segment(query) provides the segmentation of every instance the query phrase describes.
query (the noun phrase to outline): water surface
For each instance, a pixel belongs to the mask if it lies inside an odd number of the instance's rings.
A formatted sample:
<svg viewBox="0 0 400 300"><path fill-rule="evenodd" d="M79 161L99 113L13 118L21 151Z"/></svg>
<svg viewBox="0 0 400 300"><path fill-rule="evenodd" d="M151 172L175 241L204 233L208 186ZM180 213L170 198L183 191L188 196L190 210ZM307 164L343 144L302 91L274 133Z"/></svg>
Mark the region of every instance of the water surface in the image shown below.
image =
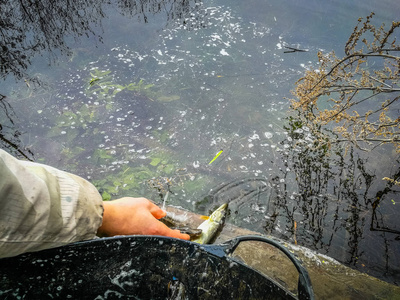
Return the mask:
<svg viewBox="0 0 400 300"><path fill-rule="evenodd" d="M160 202L169 190L169 203L205 214L223 202L230 201L229 222L297 243L333 257L347 265L395 284L399 283L400 224L397 217L400 205L399 190L380 179L400 173L398 156L389 145L365 153L351 148L346 155L342 145L338 145L337 153L328 156L320 151L310 152L294 144L299 140L313 140L306 128L294 128L288 117L290 92L308 67L317 67L317 51L333 51L343 56L343 47L359 18L375 12L374 24L389 23L398 19L399 4L394 0L376 1L267 1L254 0L250 1L191 1L182 6L165 1L151 2L143 9L122 1L114 1L110 4L88 1L83 4L65 2L65 11L77 12L71 24L67 15L53 15L59 21L43 27L24 23L26 34L15 41L22 41L6 51L22 46L17 52L8 51L8 58L15 63L4 72L0 92L3 96L1 120L2 146L17 155L26 157L75 173L92 181L107 199L128 195L144 196ZM285 53L285 46L304 49L308 52ZM221 149L222 153L212 164L208 164ZM11 53L20 53L17 60Z"/></svg>

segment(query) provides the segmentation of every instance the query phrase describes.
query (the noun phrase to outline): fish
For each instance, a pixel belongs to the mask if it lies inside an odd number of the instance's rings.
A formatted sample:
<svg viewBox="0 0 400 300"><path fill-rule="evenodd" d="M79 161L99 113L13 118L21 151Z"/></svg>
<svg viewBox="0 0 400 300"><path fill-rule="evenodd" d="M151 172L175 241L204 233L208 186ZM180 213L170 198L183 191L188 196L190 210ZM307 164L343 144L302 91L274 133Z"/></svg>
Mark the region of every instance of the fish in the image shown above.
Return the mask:
<svg viewBox="0 0 400 300"><path fill-rule="evenodd" d="M209 216L209 218L199 225L197 229L201 229L202 231L199 237L190 241L197 243L202 244L207 244L213 241L216 235L222 227L224 223L225 219L227 213L228 203L224 203Z"/></svg>

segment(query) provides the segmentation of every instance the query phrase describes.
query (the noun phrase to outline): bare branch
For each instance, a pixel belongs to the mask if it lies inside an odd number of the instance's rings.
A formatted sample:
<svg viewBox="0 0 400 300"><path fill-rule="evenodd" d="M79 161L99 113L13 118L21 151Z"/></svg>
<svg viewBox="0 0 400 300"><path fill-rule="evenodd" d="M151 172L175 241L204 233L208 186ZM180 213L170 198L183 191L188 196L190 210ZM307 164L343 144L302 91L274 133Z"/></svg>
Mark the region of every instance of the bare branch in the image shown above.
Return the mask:
<svg viewBox="0 0 400 300"><path fill-rule="evenodd" d="M320 147L324 144L331 144L335 140L327 138L329 131L343 137L335 142L349 142L361 149L368 151L364 146L374 147L384 144L392 144L396 147L396 151L400 152L400 118L397 104L400 99L400 56L395 55L400 52L400 46L393 35L395 29L400 27L400 22L393 22L389 29L385 30L383 25L378 28L371 23L372 13L360 27L361 18L345 46L346 57L339 58L332 52L325 55L319 52L318 56L320 64L319 70L307 70L304 76L296 84L296 88L293 93L297 99L291 101L291 107L298 112L301 124L308 127L318 142ZM361 40L366 50L357 46ZM368 38L373 38L372 42L362 37L366 33Z"/></svg>

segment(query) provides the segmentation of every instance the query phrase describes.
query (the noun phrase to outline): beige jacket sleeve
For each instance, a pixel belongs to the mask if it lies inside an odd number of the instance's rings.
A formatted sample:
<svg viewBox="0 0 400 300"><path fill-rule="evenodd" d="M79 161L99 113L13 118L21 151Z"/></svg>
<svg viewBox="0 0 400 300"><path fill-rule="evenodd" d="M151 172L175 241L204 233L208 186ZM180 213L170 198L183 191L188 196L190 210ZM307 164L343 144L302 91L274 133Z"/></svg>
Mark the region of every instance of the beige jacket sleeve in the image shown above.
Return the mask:
<svg viewBox="0 0 400 300"><path fill-rule="evenodd" d="M93 185L82 178L42 164L18 160L0 149L0 257L14 256L26 252L36 251L63 245L73 242L92 239L96 237L96 232L102 221L103 208L101 196Z"/></svg>

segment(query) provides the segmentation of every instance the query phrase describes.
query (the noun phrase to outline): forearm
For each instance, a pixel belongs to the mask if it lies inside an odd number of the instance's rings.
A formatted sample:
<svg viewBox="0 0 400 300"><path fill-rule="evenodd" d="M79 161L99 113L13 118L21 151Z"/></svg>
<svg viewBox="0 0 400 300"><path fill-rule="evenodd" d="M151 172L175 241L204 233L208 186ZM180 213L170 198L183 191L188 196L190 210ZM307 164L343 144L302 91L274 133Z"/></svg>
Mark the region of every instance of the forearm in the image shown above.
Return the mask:
<svg viewBox="0 0 400 300"><path fill-rule="evenodd" d="M157 220L165 216L165 212L145 198L124 198L112 201L103 202L101 196L92 184L80 177L45 165L18 160L0 149L0 229L0 257L14 256L26 252L30 252L59 246L78 241L93 239L98 236L132 235L136 234L147 235L161 235L184 239L189 239L188 235L182 234L177 230L173 230Z"/></svg>
<svg viewBox="0 0 400 300"><path fill-rule="evenodd" d="M101 197L93 185L79 177L44 165L18 160L0 149L0 228L0 257L14 256L24 252L33 251L59 246L76 241L94 238L97 230L101 223L103 210Z"/></svg>

